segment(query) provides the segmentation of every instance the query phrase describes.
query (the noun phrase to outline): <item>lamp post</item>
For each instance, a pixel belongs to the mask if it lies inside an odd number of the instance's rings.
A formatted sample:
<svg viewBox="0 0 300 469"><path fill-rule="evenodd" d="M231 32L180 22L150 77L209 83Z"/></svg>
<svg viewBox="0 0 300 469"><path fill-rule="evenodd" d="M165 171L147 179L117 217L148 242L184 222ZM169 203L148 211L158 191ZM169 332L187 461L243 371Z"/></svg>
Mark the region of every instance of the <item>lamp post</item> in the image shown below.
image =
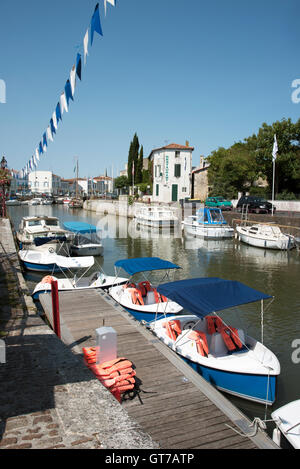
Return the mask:
<svg viewBox="0 0 300 469"><path fill-rule="evenodd" d="M7 165L7 161L3 155L0 165L1 165L0 174L1 197L2 199L1 214L2 218L7 216L6 205L6 190L10 185L10 179L8 175Z"/></svg>

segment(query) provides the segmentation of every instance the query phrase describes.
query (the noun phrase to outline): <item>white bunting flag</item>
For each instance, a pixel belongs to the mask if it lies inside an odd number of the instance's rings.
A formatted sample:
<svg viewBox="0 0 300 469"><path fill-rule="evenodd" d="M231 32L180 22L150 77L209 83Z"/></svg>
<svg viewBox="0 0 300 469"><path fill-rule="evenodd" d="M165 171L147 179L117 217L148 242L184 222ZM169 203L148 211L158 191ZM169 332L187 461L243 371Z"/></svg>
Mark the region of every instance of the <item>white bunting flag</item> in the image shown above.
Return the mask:
<svg viewBox="0 0 300 469"><path fill-rule="evenodd" d="M72 97L74 97L76 82L76 68L74 64L73 66L70 73L70 83L71 87Z"/></svg>
<svg viewBox="0 0 300 469"><path fill-rule="evenodd" d="M84 37L83 43L84 47L84 64L86 64L86 56L88 56L88 47L89 35L89 31L88 28Z"/></svg>
<svg viewBox="0 0 300 469"><path fill-rule="evenodd" d="M106 12L107 6L106 7L107 3L107 2L111 4L113 6L115 6L115 0L104 0L104 4L105 14L106 16Z"/></svg>
<svg viewBox="0 0 300 469"><path fill-rule="evenodd" d="M52 115L53 124L55 129L56 130L57 130L57 126L58 128L57 123L56 112L54 111Z"/></svg>
<svg viewBox="0 0 300 469"><path fill-rule="evenodd" d="M53 141L52 133L51 131L50 124L47 128L47 136L48 140Z"/></svg>
<svg viewBox="0 0 300 469"><path fill-rule="evenodd" d="M67 102L66 99L65 92L62 92L60 98L60 102L61 114L63 114L64 110L67 112L68 112Z"/></svg>
<svg viewBox="0 0 300 469"><path fill-rule="evenodd" d="M36 147L35 154L36 160L39 161L39 152L37 148Z"/></svg>

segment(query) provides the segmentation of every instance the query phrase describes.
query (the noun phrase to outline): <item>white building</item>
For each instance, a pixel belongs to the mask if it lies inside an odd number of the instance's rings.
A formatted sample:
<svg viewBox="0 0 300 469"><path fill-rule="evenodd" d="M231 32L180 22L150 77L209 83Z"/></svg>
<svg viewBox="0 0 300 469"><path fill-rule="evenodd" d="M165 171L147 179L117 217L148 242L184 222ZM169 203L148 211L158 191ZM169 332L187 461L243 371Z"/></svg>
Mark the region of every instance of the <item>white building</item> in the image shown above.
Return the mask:
<svg viewBox="0 0 300 469"><path fill-rule="evenodd" d="M29 188L32 193L45 194L52 196L60 194L61 182L61 178L50 171L32 171L28 176L28 182Z"/></svg>
<svg viewBox="0 0 300 469"><path fill-rule="evenodd" d="M192 160L192 153L194 148L189 146L188 141L185 146L176 144L171 144L157 149L153 149L149 156L150 161L153 162L153 193L152 200L158 202L163 202L167 203L172 202L176 202L191 196L191 182Z"/></svg>
<svg viewBox="0 0 300 469"><path fill-rule="evenodd" d="M94 176L93 181L95 185L95 192L99 194L109 193L113 192L113 180L111 177L107 176L98 176L100 177L95 177Z"/></svg>

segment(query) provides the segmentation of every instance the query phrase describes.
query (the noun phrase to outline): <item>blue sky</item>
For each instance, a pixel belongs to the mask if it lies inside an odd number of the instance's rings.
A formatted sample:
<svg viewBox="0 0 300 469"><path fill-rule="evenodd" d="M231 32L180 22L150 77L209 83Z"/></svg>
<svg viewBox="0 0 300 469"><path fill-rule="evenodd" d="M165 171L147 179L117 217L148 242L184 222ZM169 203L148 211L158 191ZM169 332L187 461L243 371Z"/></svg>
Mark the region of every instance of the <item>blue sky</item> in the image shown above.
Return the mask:
<svg viewBox="0 0 300 469"><path fill-rule="evenodd" d="M187 139L194 148L193 165L198 166L201 153L206 156L220 146L227 147L258 131L263 122L271 123L289 117L295 122L300 117L300 103L296 104L291 101L293 79L300 79L299 53L300 33L299 23L300 11L300 0L118 0L115 8L108 4L106 18L101 0L100 10L103 38L96 34L82 73L82 81L77 80L74 102L70 102L69 112L64 114L56 135L39 164L38 169L49 169L63 177L73 177L74 162L78 156L80 177L91 176L120 171L127 161L129 145L135 132L144 148L144 156L148 156L152 149L171 143L185 144ZM6 83L6 103L0 103L0 151L7 159L9 167L20 169L29 161L48 125L78 52L83 53L83 38L97 2L89 0L38 0L17 1L1 0L0 19L0 79Z"/></svg>

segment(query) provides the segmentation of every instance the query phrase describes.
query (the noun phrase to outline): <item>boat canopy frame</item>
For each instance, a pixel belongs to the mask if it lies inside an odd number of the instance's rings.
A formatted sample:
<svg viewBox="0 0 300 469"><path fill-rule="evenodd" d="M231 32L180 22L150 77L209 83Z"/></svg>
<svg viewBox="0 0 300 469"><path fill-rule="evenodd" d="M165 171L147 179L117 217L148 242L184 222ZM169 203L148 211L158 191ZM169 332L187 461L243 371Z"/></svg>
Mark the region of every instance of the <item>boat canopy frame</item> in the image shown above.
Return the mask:
<svg viewBox="0 0 300 469"><path fill-rule="evenodd" d="M203 318L209 314L213 314L217 315L216 311L221 311L245 304L260 301L261 305L261 341L263 345L264 302L265 299L274 299L274 297L261 292L250 287L238 281L228 280L216 277L203 277L176 281L162 284L157 287L157 291L161 294L174 301L198 317Z"/></svg>

